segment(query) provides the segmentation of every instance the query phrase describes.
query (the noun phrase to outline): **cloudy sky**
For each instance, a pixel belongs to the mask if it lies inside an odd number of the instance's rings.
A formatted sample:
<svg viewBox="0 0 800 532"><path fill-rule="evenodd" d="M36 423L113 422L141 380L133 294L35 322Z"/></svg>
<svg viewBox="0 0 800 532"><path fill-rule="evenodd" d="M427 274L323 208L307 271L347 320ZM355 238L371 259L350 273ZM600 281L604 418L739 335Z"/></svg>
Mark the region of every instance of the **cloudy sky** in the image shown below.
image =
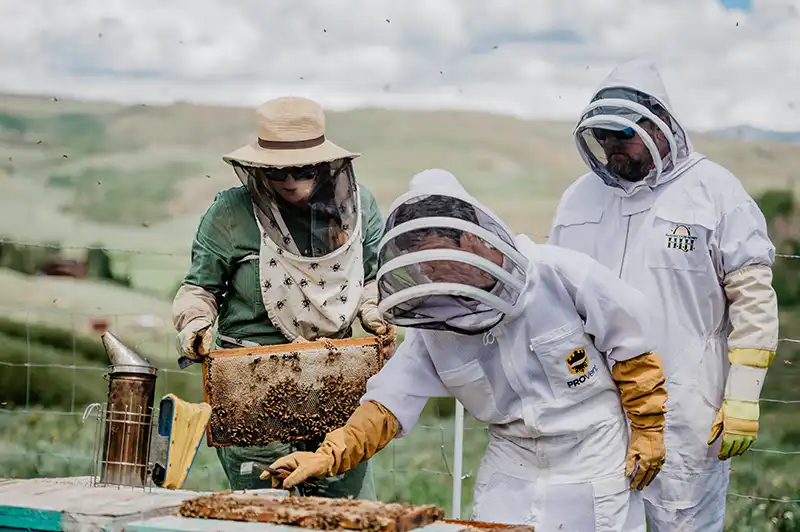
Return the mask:
<svg viewBox="0 0 800 532"><path fill-rule="evenodd" d="M401 107L451 107L486 109L528 117L575 120L593 90L617 61L648 57L658 62L676 111L688 126L701 129L746 124L776 130L800 130L800 0L117 0L0 0L0 90L133 102L182 100L252 106L277 95L296 94L315 98L331 109L370 105Z"/></svg>

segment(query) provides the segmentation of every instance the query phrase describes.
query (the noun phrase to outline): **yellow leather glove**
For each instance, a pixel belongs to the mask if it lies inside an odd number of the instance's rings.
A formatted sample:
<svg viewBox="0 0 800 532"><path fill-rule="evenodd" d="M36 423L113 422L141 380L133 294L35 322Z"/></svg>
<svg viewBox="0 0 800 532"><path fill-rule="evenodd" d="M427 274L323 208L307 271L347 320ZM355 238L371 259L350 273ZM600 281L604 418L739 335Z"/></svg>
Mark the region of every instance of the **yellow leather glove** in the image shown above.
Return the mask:
<svg viewBox="0 0 800 532"><path fill-rule="evenodd" d="M290 489L308 479L312 478L338 475L348 471L363 461L367 460L384 447L394 438L400 428L398 422L393 414L382 405L374 401L368 401L358 407L345 425L329 433L316 452L295 452L279 459L269 466L273 470L291 471L290 475L284 479L282 485L284 489ZM272 476L269 471L264 471L259 478L264 479ZM281 484L278 478L273 477L273 486L277 487Z"/></svg>
<svg viewBox="0 0 800 532"><path fill-rule="evenodd" d="M744 454L756 439L759 428L759 398L766 376L767 371L774 359L775 351L771 350L744 348L730 348L728 354L731 365L727 376L724 401L711 428L708 444L712 445L721 435L722 439L718 459L724 460Z"/></svg>
<svg viewBox="0 0 800 532"><path fill-rule="evenodd" d="M631 485L633 489L641 490L652 482L663 466L666 455L663 433L665 422L667 393L661 357L656 353L645 353L637 357L615 363L612 369L612 376L620 391L622 404L631 423L631 433L626 463L626 475L631 477Z"/></svg>
<svg viewBox="0 0 800 532"><path fill-rule="evenodd" d="M758 431L759 406L758 402L751 402L726 399L718 412L709 437L708 444L714 443L721 434L722 440L718 458L723 460L744 454L756 439Z"/></svg>

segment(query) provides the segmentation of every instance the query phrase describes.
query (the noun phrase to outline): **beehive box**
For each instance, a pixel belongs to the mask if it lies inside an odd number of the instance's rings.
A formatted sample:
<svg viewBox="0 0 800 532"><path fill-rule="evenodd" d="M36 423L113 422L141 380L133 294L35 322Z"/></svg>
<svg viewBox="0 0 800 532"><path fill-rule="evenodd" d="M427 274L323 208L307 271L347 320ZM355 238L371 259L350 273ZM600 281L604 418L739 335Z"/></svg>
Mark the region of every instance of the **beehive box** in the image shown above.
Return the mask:
<svg viewBox="0 0 800 532"><path fill-rule="evenodd" d="M482 522L478 521L452 520L444 519L441 523L453 525L458 525L460 528L460 532L535 532L534 527L525 525L514 525Z"/></svg>
<svg viewBox="0 0 800 532"><path fill-rule="evenodd" d="M216 494L208 496L202 496L185 501L178 510L181 517L225 520L296 526L316 530L354 530L376 532L402 532L423 527L444 518L444 511L433 505L419 506L415 505L354 499L311 497L290 497L280 498L258 495L233 497L227 494Z"/></svg>
<svg viewBox="0 0 800 532"><path fill-rule="evenodd" d="M383 367L384 362L378 338L372 337L220 350L213 351L203 361L205 400L213 408L207 430L208 446L252 446L278 442L321 440L325 434L342 426L357 407L366 390L366 381Z"/></svg>

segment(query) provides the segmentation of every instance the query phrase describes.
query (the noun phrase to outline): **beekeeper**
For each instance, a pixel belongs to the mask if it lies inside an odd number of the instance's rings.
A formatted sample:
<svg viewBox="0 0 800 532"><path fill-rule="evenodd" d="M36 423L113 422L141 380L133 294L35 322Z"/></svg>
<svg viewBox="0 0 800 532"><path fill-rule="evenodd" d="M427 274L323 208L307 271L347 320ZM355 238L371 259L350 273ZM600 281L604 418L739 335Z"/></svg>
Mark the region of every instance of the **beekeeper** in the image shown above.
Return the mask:
<svg viewBox="0 0 800 532"><path fill-rule="evenodd" d="M347 337L352 335L352 325L357 316L366 332L391 338L395 331L378 316L376 283L377 249L383 231L383 219L371 191L356 182L352 162L357 156L326 139L324 110L315 102L304 98L284 97L268 101L257 108L258 139L222 158L232 166L243 186L222 190L202 217L192 247L191 267L174 299L173 312L180 355L197 362L212 348L212 327L217 320L216 348L230 348ZM287 444L273 444L263 447L217 447L217 452L232 489L254 489L269 484L260 480L253 462L270 463L294 450L314 450L320 442ZM374 486L369 465L363 464L344 475L328 481L314 494L320 496L374 498Z"/></svg>
<svg viewBox="0 0 800 532"><path fill-rule="evenodd" d="M474 502L475 520L534 525L537 530L645 531L644 514L639 491L657 475L665 454L662 438L666 393L660 359L650 339L647 304L640 294L585 255L546 245L536 245L523 235L515 238L499 218L467 194L454 176L443 170L426 170L413 178L409 192L393 203L379 251L379 309L389 323L408 327L405 339L384 369L369 380L361 405L345 426L330 433L316 453L298 452L274 462L273 468L294 471L283 483L290 487L309 477L340 474L372 456L395 437L406 435L415 425L429 397L456 397L471 415L490 426L491 439L477 475ZM634 428L629 442L623 406Z"/></svg>
<svg viewBox="0 0 800 532"><path fill-rule="evenodd" d="M767 370L774 357L778 335L777 297L771 286L771 271L775 250L767 234L764 216L734 174L694 151L687 132L673 113L659 73L651 62L635 61L619 65L602 83L583 112L574 133L578 149L590 172L576 180L560 199L548 242L588 254L644 293L656 317L657 345L664 361L669 399L665 439L668 452L664 470L644 492L651 530L723 531L730 458L744 453L757 437L760 396Z"/></svg>

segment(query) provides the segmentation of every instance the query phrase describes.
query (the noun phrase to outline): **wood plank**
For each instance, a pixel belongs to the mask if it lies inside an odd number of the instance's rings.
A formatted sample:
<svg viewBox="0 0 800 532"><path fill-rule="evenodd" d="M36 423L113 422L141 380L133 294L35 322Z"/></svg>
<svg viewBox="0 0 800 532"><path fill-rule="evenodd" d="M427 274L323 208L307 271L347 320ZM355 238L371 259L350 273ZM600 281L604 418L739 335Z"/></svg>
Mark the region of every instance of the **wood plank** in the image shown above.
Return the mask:
<svg viewBox="0 0 800 532"><path fill-rule="evenodd" d="M217 520L213 519L186 518L178 516L168 516L132 522L125 525L124 532L255 532L285 532L316 531L314 529L283 525L249 522ZM415 530L415 532L458 532L463 529L463 526L438 522Z"/></svg>
<svg viewBox="0 0 800 532"><path fill-rule="evenodd" d="M24 508L4 507L0 505L0 530L29 530L55 532L61 531L61 513L52 511L35 510Z"/></svg>
<svg viewBox="0 0 800 532"><path fill-rule="evenodd" d="M300 344L279 344L236 348L220 349L209 351L208 358L215 358L235 356L264 355L281 353L300 348L304 350L317 349L325 349L329 342L336 347L353 347L377 344L379 346L379 341L377 337L373 336L339 339L335 339L324 341L319 340Z"/></svg>
<svg viewBox="0 0 800 532"><path fill-rule="evenodd" d="M171 490L160 488L146 488L91 486L91 477L66 477L68 478L3 480L0 484L0 529L7 528L29 530L82 532L87 531L108 532L122 530L122 525L131 521L176 514L181 502L205 493L183 490ZM266 489L247 493L259 493L279 497L288 495L287 491Z"/></svg>
<svg viewBox="0 0 800 532"><path fill-rule="evenodd" d="M246 532L297 532L301 530L313 530L311 529L302 529L292 526L247 522L210 519L188 518L177 516L162 517L132 522L125 525L124 532Z"/></svg>

